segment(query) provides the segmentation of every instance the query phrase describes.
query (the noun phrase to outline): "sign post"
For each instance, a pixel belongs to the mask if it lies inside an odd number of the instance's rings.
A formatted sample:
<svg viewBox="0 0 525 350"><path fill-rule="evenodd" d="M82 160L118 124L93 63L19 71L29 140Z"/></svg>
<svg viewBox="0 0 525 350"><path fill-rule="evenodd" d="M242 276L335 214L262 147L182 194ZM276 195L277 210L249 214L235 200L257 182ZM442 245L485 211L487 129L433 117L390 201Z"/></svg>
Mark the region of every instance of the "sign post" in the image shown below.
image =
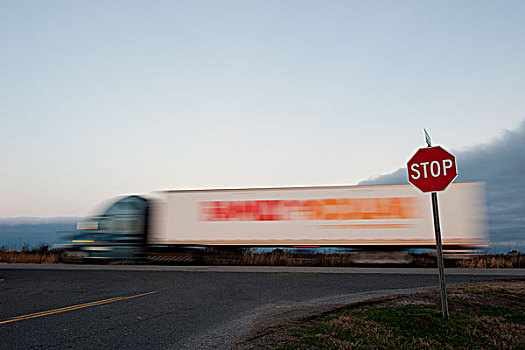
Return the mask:
<svg viewBox="0 0 525 350"><path fill-rule="evenodd" d="M436 246L440 285L441 305L443 318L448 318L449 315L444 270L443 256L438 204L437 192L445 190L448 186L457 176L457 169L455 157L441 147L432 147L430 137L425 129L425 139L428 147L419 149L407 163L408 181L423 192L431 192L431 196Z"/></svg>
<svg viewBox="0 0 525 350"><path fill-rule="evenodd" d="M431 193L434 224L435 236L436 240L437 260L439 275L440 287L441 305L443 318L447 319L449 316L448 304L446 290L446 285L445 281L443 256L440 225L439 218L438 201L436 191Z"/></svg>

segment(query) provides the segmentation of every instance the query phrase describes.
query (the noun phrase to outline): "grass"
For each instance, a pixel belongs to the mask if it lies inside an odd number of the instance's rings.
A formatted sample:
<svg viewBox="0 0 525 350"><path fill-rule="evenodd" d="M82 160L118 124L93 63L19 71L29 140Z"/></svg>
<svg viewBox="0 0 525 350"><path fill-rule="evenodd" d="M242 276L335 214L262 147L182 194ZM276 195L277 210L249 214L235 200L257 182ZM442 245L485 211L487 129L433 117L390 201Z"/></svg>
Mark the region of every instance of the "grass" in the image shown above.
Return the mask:
<svg viewBox="0 0 525 350"><path fill-rule="evenodd" d="M300 349L525 349L525 281L500 281L465 285L449 288L449 303L450 317L447 321L441 317L437 291L427 294L398 297L366 306L345 309L336 313L308 321L294 331L282 331L277 342L268 346L279 350Z"/></svg>
<svg viewBox="0 0 525 350"><path fill-rule="evenodd" d="M525 255L514 251L509 253L505 255L501 254L497 255L483 255L475 256L471 259L466 259L458 262L458 267L469 268L525 268Z"/></svg>
<svg viewBox="0 0 525 350"><path fill-rule="evenodd" d="M248 266L353 266L353 258L351 254L297 254L278 249L271 252L258 253L244 252L235 253L218 251L206 256L205 263L211 265L225 265Z"/></svg>
<svg viewBox="0 0 525 350"><path fill-rule="evenodd" d="M311 266L334 267L343 267L362 266L354 262L355 255L336 253L332 254L310 253L299 254L277 249L276 251L261 253L239 252L214 252L204 257L204 263L208 265L262 266ZM510 254L488 255L476 255L471 258L460 260L445 260L446 268L525 268L525 255L520 253L508 253ZM436 267L436 257L428 254L412 255L413 260L410 265L414 267ZM407 266L403 264L399 266Z"/></svg>
<svg viewBox="0 0 525 350"><path fill-rule="evenodd" d="M0 247L0 263L14 263L37 264L55 264L61 262L61 251L54 249L50 249L50 246L46 244L41 244L35 248L30 248L27 244L19 251L10 251L5 247Z"/></svg>

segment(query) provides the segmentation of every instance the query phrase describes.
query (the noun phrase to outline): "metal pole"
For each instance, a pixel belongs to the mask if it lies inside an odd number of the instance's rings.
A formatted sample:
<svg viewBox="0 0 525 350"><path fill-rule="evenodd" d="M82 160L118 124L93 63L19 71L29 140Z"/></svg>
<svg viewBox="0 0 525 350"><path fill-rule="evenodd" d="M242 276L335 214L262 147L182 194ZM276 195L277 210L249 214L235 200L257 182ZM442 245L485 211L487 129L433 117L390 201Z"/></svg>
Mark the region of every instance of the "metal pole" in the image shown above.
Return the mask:
<svg viewBox="0 0 525 350"><path fill-rule="evenodd" d="M432 192L431 194L434 223L435 235L436 240L437 260L438 265L440 286L441 302L441 306L443 318L448 319L449 315L448 304L447 300L445 278L444 271L443 256L440 227L438 205L437 192Z"/></svg>

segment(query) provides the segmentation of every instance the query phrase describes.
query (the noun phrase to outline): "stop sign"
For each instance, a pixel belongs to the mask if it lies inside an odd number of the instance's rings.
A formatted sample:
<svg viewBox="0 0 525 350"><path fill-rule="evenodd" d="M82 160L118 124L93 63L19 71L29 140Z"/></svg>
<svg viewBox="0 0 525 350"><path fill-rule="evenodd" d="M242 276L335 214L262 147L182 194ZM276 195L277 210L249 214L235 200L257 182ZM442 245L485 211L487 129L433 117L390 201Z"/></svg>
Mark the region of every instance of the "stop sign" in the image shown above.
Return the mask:
<svg viewBox="0 0 525 350"><path fill-rule="evenodd" d="M407 164L408 180L411 183L423 192L435 192L444 190L457 176L457 170L455 157L440 146L432 147L422 148L417 151Z"/></svg>

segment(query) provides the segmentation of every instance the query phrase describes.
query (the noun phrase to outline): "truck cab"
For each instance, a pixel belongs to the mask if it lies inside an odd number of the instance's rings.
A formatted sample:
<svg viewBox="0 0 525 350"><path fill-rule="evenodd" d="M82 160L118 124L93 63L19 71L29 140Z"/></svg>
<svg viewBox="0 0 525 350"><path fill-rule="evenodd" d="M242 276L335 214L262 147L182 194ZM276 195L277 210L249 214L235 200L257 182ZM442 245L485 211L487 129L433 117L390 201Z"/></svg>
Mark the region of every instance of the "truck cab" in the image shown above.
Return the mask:
<svg viewBox="0 0 525 350"><path fill-rule="evenodd" d="M82 260L86 259L93 260L122 260L139 259L143 257L147 238L149 206L148 199L134 195L118 199L111 204L100 214L94 215L77 224L77 229L70 241L64 255L66 260Z"/></svg>

